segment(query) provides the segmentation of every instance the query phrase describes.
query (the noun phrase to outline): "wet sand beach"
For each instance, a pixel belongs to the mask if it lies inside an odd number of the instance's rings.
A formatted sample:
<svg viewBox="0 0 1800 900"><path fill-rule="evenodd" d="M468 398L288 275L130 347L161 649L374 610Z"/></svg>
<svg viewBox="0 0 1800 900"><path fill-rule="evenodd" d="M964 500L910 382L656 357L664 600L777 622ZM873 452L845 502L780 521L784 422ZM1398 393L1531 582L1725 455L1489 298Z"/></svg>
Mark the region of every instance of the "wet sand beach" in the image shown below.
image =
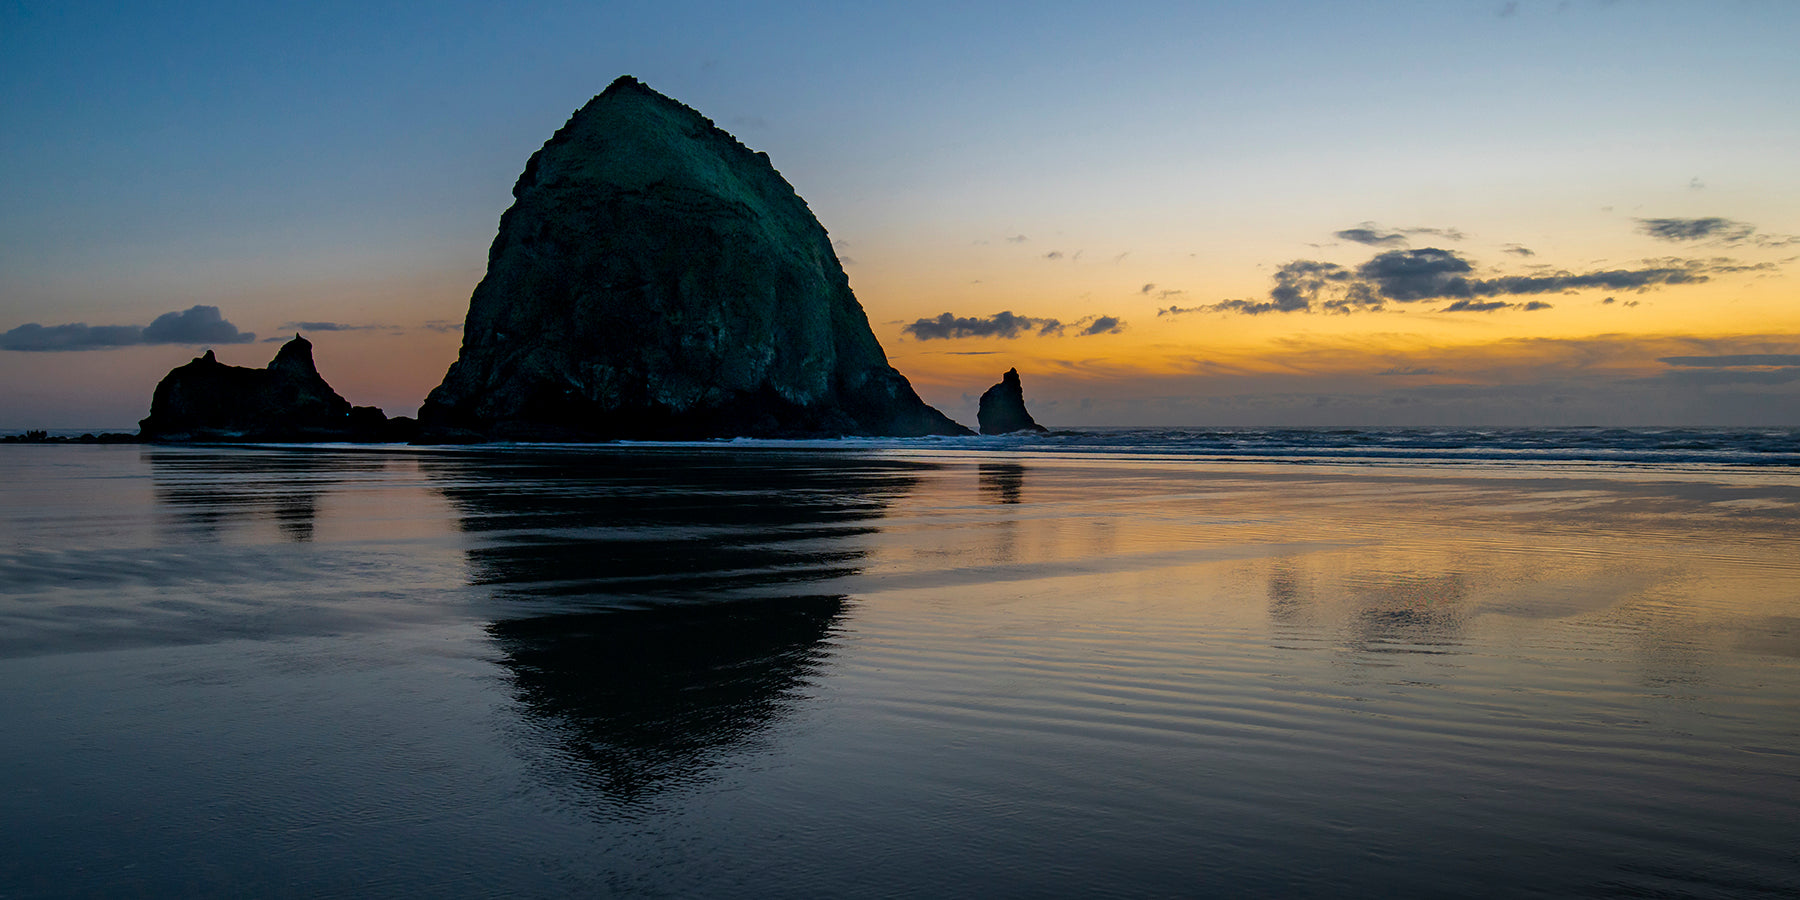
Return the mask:
<svg viewBox="0 0 1800 900"><path fill-rule="evenodd" d="M975 443L881 447L767 446L488 449L8 446L0 454L0 679L0 810L6 824L0 896L1192 896L1791 896L1800 890L1800 483L1791 470L1693 463L1287 460L1000 449Z"/></svg>

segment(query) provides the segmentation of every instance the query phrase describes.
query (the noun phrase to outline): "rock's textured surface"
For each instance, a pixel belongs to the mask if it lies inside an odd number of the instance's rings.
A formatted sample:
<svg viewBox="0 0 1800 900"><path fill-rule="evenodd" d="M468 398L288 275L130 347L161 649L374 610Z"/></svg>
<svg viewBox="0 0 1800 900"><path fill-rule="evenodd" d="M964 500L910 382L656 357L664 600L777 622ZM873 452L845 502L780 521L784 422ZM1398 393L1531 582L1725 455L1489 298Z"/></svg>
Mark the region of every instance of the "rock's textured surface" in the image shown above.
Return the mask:
<svg viewBox="0 0 1800 900"><path fill-rule="evenodd" d="M140 422L140 437L151 440L269 440L292 441L337 440L405 440L410 419L388 420L381 410L371 407L354 408L331 388L315 368L311 343L298 335L281 347L266 369L231 366L218 362L212 351L170 372L155 388L150 416Z"/></svg>
<svg viewBox="0 0 1800 900"><path fill-rule="evenodd" d="M968 434L966 430L921 401L905 378L888 364L822 227L764 154L751 151L698 113L626 76L584 106L530 159L514 188L515 202L502 218L486 275L472 296L460 356L421 409L421 424L440 437L473 434L505 439L695 438L724 436Z"/></svg>
<svg viewBox="0 0 1800 900"><path fill-rule="evenodd" d="M1036 423L1025 408L1019 375L1016 368L1007 370L1000 382L987 389L979 399L978 420L981 435L1002 434L1023 431L1046 432L1046 428Z"/></svg>

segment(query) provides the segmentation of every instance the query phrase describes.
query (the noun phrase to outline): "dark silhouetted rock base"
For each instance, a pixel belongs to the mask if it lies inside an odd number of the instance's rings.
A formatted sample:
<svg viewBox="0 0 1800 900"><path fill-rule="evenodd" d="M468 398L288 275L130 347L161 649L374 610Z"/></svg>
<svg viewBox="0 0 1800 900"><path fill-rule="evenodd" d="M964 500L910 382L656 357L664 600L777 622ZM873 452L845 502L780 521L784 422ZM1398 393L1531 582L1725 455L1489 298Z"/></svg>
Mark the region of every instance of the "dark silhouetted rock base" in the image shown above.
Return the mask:
<svg viewBox="0 0 1800 900"><path fill-rule="evenodd" d="M319 375L313 359L311 343L298 335L281 347L273 361L265 369L231 366L218 362L212 351L168 373L155 389L150 416L140 422L140 439L159 441L404 441L416 436L416 423L407 417L389 420L379 408L353 407Z"/></svg>

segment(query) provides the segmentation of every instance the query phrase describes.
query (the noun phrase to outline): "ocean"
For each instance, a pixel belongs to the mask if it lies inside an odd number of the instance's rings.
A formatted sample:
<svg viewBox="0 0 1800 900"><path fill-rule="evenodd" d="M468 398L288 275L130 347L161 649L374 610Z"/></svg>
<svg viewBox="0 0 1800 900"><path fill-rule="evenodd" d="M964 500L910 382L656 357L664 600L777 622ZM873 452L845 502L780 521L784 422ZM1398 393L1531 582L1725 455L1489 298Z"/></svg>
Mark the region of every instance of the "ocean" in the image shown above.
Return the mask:
<svg viewBox="0 0 1800 900"><path fill-rule="evenodd" d="M1488 896L1797 897L1800 879L1800 429L1092 429L995 438L474 447L0 445L0 897L391 896L589 897Z"/></svg>

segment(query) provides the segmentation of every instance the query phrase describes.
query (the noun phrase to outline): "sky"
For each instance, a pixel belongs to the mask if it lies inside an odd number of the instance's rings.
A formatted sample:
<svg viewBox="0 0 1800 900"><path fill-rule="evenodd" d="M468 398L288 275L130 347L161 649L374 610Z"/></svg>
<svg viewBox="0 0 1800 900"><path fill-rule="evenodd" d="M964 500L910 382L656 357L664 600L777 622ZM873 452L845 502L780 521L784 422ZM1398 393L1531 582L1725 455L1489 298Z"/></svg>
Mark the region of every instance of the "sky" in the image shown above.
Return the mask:
<svg viewBox="0 0 1800 900"><path fill-rule="evenodd" d="M455 358L469 298L524 160L577 108L623 73L691 106L769 157L826 226L888 358L930 402L969 425L980 392L1017 366L1034 416L1051 426L1476 425L1800 425L1800 4L1779 0L1506 0L1403 2L853 4L831 3L0 3L0 401L0 428L134 428L162 374L211 348L228 364L265 366L281 339L304 332L326 379L351 402L410 416Z"/></svg>

